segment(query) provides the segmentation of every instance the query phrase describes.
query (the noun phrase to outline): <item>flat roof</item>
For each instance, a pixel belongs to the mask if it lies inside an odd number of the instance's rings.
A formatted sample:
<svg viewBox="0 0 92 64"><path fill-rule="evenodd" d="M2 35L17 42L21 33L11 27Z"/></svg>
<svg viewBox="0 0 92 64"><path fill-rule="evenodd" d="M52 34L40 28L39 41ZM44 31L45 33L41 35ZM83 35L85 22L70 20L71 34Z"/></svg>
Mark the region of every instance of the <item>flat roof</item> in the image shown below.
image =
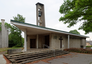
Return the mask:
<svg viewBox="0 0 92 64"><path fill-rule="evenodd" d="M44 27L31 24L22 22L17 21L13 20L11 20L11 23L15 25L16 26L22 26L27 27L34 28L38 30L42 30L51 32L64 34L76 36L81 37L88 38L88 36L81 35L77 34L70 33L65 31L55 29Z"/></svg>

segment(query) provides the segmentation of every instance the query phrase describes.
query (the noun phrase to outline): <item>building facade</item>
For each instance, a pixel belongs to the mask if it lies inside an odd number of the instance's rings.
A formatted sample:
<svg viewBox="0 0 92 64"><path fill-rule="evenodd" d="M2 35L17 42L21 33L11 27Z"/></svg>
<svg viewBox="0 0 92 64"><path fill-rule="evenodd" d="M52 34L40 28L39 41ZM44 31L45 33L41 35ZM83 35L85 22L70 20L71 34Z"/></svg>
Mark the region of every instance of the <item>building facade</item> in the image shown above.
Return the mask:
<svg viewBox="0 0 92 64"><path fill-rule="evenodd" d="M80 35L74 34L67 32L63 31L50 28L48 28L44 27L31 24L19 22L17 21L11 20L11 23L15 25L17 27L24 32L24 50L27 51L33 49L45 49L46 48L51 50L56 49L62 49L63 50L67 48L82 48L86 46L86 40L87 36Z"/></svg>
<svg viewBox="0 0 92 64"><path fill-rule="evenodd" d="M24 51L27 51L31 49L46 49L46 48L51 50L56 49L63 49L61 50L68 48L82 48L86 46L86 40L87 36L80 35L74 34L67 32L63 31L50 28L45 27L45 17L44 8L44 4L38 2L36 5L36 20L37 24L36 25L25 23L20 22L12 20L11 19L11 23L17 27L24 32Z"/></svg>

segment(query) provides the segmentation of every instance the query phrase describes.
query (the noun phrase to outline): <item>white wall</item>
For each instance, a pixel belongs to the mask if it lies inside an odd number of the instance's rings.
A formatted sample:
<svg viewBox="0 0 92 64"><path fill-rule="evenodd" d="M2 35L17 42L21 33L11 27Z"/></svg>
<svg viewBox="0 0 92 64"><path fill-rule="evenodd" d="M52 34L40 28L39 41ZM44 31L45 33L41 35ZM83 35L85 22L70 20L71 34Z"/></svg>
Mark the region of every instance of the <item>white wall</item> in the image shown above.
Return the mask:
<svg viewBox="0 0 92 64"><path fill-rule="evenodd" d="M55 34L57 33L53 34L51 32L50 37L50 48L51 50L56 49L63 49L61 50L68 48L68 35L60 34ZM69 44L70 42L69 47L70 48L80 48L80 47L82 43L85 47L86 43L86 39L79 38L75 38L73 37L72 39L70 35L70 37ZM42 48L43 45L41 44L44 44L44 36L42 35L38 35L38 47L41 48ZM27 40L28 38L28 44L27 45L29 50L30 48L30 39L36 39L36 35L32 35L34 36L30 35L30 36L28 36ZM62 35L62 40L63 38L62 43L62 48L60 48L60 40L59 39Z"/></svg>
<svg viewBox="0 0 92 64"><path fill-rule="evenodd" d="M0 40L1 38L0 42L1 40L0 44L2 42L1 46L3 47L1 48L7 48L8 46L8 33L7 29L4 24L6 23L2 22L2 30L0 32Z"/></svg>
<svg viewBox="0 0 92 64"><path fill-rule="evenodd" d="M2 35L0 30L0 48L2 48Z"/></svg>
<svg viewBox="0 0 92 64"><path fill-rule="evenodd" d="M50 49L63 49L61 50L68 48L68 35L60 34L50 34ZM81 46L82 43L85 47L86 43L86 39L82 39L78 37L79 38L74 37L76 38L72 37L74 38L70 38L69 43L69 48L80 48ZM60 48L60 40L59 39L61 35L63 39L62 42L62 48ZM71 36L70 35L70 37L71 37ZM57 38L54 38L55 37Z"/></svg>
<svg viewBox="0 0 92 64"><path fill-rule="evenodd" d="M76 39L72 38L74 39L70 39L70 48L80 48L81 44L81 39L79 38L80 39Z"/></svg>

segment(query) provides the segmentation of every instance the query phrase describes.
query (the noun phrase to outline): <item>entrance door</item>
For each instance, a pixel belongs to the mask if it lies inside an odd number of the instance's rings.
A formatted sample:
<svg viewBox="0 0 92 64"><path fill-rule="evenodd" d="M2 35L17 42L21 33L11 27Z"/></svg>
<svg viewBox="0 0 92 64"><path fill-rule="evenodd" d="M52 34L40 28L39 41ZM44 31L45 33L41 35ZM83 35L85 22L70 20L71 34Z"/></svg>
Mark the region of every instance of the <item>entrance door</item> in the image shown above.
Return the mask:
<svg viewBox="0 0 92 64"><path fill-rule="evenodd" d="M49 44L49 35L45 36L45 48L48 48Z"/></svg>
<svg viewBox="0 0 92 64"><path fill-rule="evenodd" d="M36 39L30 39L30 48L36 48Z"/></svg>

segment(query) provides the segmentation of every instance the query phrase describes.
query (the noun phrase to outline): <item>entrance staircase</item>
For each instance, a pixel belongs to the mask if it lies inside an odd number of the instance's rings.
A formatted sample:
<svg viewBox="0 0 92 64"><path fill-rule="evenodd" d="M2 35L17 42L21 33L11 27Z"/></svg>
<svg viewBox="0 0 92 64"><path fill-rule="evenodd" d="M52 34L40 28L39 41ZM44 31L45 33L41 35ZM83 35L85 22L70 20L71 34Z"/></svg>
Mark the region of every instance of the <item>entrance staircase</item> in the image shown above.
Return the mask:
<svg viewBox="0 0 92 64"><path fill-rule="evenodd" d="M12 55L5 54L4 56L11 61L12 64L25 64L29 62L33 62L34 61L43 59L52 57L65 54L68 54L70 52L59 50L50 50L48 51L41 52L35 53L28 53L14 54L10 54Z"/></svg>

